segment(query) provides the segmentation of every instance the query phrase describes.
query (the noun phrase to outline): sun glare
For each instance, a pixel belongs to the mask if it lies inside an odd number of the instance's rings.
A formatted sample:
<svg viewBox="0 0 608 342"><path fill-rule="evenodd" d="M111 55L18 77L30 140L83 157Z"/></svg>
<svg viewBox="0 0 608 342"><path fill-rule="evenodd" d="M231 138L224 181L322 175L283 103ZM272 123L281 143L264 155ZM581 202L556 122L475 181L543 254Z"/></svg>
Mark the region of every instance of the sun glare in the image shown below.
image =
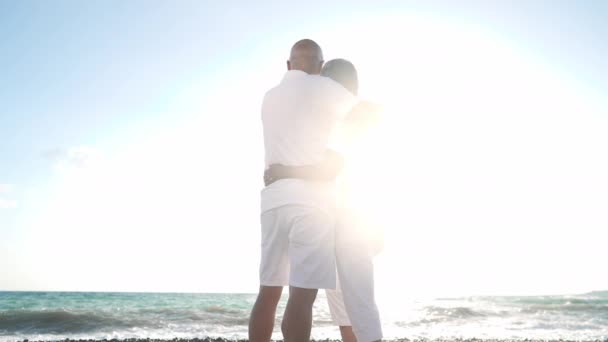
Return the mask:
<svg viewBox="0 0 608 342"><path fill-rule="evenodd" d="M384 18L358 32L357 27L334 31L336 37L355 36L369 44L368 54L361 55L351 41L338 43L346 54L352 50L353 61L359 70L363 97L381 102L385 108L382 123L350 149L348 172L352 186L350 203L357 208L357 212L385 230L386 248L378 259L377 272L380 288L393 294L405 291L418 295L439 294L454 295L490 292L494 294L589 291L585 285L600 279L586 274L584 279L560 276L558 269L551 269L548 259L576 273L575 260L598 260L600 254L578 238L563 233L579 225L570 218L592 215L584 231L596 235L599 227L608 223L599 210L581 207L580 200L592 207L603 201L600 189L608 189L597 170L608 170L606 163L591 156L608 143L596 126L586 125L599 117L600 109L573 80L539 62L534 56L479 28L412 17L396 21ZM389 35L402 37L398 43L364 39ZM488 278L485 270L502 270L495 278ZM589 171L595 175L588 181L581 181ZM553 248L544 242L547 236L551 237ZM533 284L520 282L522 278L533 280ZM387 61L378 61L378 56L388 57ZM558 251L568 247L568 254Z"/></svg>

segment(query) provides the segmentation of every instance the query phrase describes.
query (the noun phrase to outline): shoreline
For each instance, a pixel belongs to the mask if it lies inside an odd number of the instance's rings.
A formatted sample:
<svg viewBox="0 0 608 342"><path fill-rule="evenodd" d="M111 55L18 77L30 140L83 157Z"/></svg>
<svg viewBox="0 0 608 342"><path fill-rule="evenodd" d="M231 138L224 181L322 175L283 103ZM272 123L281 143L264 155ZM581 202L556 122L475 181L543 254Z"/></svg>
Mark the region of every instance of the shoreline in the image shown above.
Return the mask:
<svg viewBox="0 0 608 342"><path fill-rule="evenodd" d="M19 342L248 342L248 339L242 339L210 338L183 338L163 339L141 338L111 339L73 339L51 340L16 340ZM466 339L462 338L448 339L409 339L405 338L393 339L384 339L381 341L392 342L608 342L608 337L604 339L588 340L568 340L556 338L557 339L494 339L470 338ZM311 340L311 342L341 342L341 340L323 339L316 340ZM283 340L273 340L270 342L283 342Z"/></svg>

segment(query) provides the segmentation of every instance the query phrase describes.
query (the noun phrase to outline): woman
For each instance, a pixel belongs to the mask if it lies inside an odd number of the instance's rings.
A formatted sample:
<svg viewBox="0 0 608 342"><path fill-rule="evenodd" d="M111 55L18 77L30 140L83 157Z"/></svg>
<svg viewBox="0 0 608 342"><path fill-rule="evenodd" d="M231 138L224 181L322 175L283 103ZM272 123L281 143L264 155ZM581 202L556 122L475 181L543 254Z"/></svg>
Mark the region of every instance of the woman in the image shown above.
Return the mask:
<svg viewBox="0 0 608 342"><path fill-rule="evenodd" d="M344 195L339 201L338 210L338 222L336 228L336 261L338 277L337 290L326 290L330 310L333 320L339 327L344 342L370 342L382 339L379 316L374 297L373 266L372 257L381 249L379 241L371 241L362 221L354 213L348 202L348 196ZM280 179L291 178L298 178L312 180L335 180L344 168L345 161L339 153L328 149L325 161L318 165L291 167L277 164L269 166L264 175L265 184L268 185ZM364 132L374 120L377 109L367 102L360 102L350 113L340 127L342 132L340 144L347 144ZM336 59L325 63L320 75L328 77L339 83L355 95L358 93L358 74L353 64L343 59ZM344 190L348 184L341 184Z"/></svg>

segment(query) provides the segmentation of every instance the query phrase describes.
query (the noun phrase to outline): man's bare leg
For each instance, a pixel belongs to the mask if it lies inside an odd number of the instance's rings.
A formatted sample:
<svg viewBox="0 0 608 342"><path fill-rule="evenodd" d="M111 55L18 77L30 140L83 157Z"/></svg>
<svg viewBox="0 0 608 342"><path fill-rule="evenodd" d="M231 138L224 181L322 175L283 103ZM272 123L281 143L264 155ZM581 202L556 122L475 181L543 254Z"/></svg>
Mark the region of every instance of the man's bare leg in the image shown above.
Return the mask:
<svg viewBox="0 0 608 342"><path fill-rule="evenodd" d="M352 329L352 326L340 326L340 332L342 337L342 341L345 342L357 342L356 336L355 335Z"/></svg>
<svg viewBox="0 0 608 342"><path fill-rule="evenodd" d="M306 342L310 341L311 328L312 324L312 309L318 290L316 289L307 289L295 287L290 287L290 292L288 301L282 323L282 330L285 342Z"/></svg>
<svg viewBox="0 0 608 342"><path fill-rule="evenodd" d="M269 342L274 328L276 309L282 293L283 287L260 286L259 293L251 313L249 324L249 342Z"/></svg>

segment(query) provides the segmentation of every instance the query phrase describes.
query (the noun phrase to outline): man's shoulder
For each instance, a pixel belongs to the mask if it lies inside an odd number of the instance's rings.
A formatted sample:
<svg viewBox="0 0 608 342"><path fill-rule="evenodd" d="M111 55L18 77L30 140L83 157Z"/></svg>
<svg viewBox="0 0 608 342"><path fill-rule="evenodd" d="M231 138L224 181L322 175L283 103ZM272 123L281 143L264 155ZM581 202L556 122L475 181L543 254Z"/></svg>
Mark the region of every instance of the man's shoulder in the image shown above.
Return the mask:
<svg viewBox="0 0 608 342"><path fill-rule="evenodd" d="M356 97L349 91L339 83L326 76L306 74L296 78L289 79L285 79L281 82L268 90L265 94L264 99L281 98L285 93L283 92L295 89L308 89L313 91L307 94L317 94L315 95L334 100L343 99L354 100Z"/></svg>
<svg viewBox="0 0 608 342"><path fill-rule="evenodd" d="M263 98L264 102L265 102L270 99L278 97L280 97L280 94L282 90L282 83L280 83L272 87L266 91Z"/></svg>
<svg viewBox="0 0 608 342"><path fill-rule="evenodd" d="M265 92L265 98L270 97L279 97L283 95L286 91L289 92L295 89L303 89L308 88L321 90L327 87L327 82L329 80L325 77L317 75L311 75L305 74L295 78L284 79L279 83Z"/></svg>

